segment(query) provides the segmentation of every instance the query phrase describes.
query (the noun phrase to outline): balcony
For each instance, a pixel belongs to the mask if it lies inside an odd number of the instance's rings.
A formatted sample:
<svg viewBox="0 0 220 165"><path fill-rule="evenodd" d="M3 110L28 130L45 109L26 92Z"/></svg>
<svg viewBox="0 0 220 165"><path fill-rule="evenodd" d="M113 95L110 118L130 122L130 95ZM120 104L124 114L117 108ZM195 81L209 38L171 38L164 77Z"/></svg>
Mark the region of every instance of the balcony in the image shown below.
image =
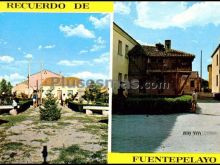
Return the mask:
<svg viewBox="0 0 220 165"><path fill-rule="evenodd" d="M191 72L192 70L193 69L189 66L178 66L170 65L172 66L165 64L157 64L153 65L152 64L148 65L146 72L148 73L153 72L170 72L168 73L175 72Z"/></svg>

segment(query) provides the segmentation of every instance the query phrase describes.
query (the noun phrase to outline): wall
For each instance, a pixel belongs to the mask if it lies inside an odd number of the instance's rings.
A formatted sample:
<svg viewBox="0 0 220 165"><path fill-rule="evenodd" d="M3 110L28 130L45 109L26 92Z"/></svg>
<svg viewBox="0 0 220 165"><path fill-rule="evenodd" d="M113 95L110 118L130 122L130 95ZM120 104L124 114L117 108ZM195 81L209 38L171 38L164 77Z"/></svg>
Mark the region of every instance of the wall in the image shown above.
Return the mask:
<svg viewBox="0 0 220 165"><path fill-rule="evenodd" d="M72 90L73 91L73 95L75 95L78 90L78 88L77 87L73 87L63 86L65 87L59 86L55 86L54 88L53 86L53 91L52 92L56 98L58 97L57 93L59 93L56 91L61 90L62 92L62 96L64 93L67 99L68 96L68 90ZM43 86L43 92L44 90L42 97L43 98L47 97L46 96L47 91L50 90L51 90L51 86Z"/></svg>
<svg viewBox="0 0 220 165"><path fill-rule="evenodd" d="M18 84L17 85L13 87L12 91L15 92L17 92L17 94L24 93L30 96L33 92L33 90L35 90L40 89L41 81L41 72L34 74L30 76L30 88L28 91L28 82L26 81L22 83ZM46 79L46 78L53 77L61 77L61 76L52 72L45 70L43 70L42 75L42 81Z"/></svg>
<svg viewBox="0 0 220 165"><path fill-rule="evenodd" d="M209 89L212 89L212 65L209 65L208 68L208 72L209 76L208 85Z"/></svg>
<svg viewBox="0 0 220 165"><path fill-rule="evenodd" d="M216 75L218 75L218 79L220 80L219 76L220 62L219 64L220 60L219 61L220 57L219 59L220 53L220 49L218 49L215 53L212 58L212 93L219 93L220 91L220 87L219 83L220 83L218 80L218 86L216 86ZM218 54L218 67L217 65L217 61L216 57Z"/></svg>
<svg viewBox="0 0 220 165"><path fill-rule="evenodd" d="M19 84L12 88L12 93L16 92L17 96L18 95L22 93L29 95L28 94L28 86L25 82L20 84Z"/></svg>
<svg viewBox="0 0 220 165"><path fill-rule="evenodd" d="M196 89L198 91L200 88L200 79L198 73L199 72L194 72L196 71L192 72L188 79L186 84L185 85L183 89L185 95L186 94L192 94L192 91ZM181 78L181 87L182 85L183 84L185 80L185 76ZM191 87L191 81L194 81L194 87Z"/></svg>
<svg viewBox="0 0 220 165"><path fill-rule="evenodd" d="M114 24L113 31L113 68L113 78L112 76L113 82L113 93L116 94L117 94L118 86L118 74L121 73L122 73L122 79L124 82L124 75L127 74L128 76L128 67L129 61L127 57L125 57L125 45L128 45L130 50L138 43L130 37L118 27L115 25ZM118 52L118 40L122 41L122 55L119 55Z"/></svg>
<svg viewBox="0 0 220 165"><path fill-rule="evenodd" d="M41 83L41 72L34 74L30 76L30 88L32 88L34 90L40 89ZM46 79L46 78L53 77L63 77L59 75L49 71L45 70L43 70L42 73L42 81Z"/></svg>

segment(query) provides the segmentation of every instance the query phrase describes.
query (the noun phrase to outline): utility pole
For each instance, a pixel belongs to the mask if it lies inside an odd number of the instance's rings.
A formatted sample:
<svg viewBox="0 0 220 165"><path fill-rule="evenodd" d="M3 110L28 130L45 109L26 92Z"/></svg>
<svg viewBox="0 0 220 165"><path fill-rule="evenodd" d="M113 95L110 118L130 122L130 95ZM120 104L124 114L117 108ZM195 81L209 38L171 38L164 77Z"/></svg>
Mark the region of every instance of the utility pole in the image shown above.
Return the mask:
<svg viewBox="0 0 220 165"><path fill-rule="evenodd" d="M30 97L30 63L31 61L29 59L28 64L28 97Z"/></svg>
<svg viewBox="0 0 220 165"><path fill-rule="evenodd" d="M202 89L202 49L201 51L200 64L200 80L201 78L200 87L200 93Z"/></svg>
<svg viewBox="0 0 220 165"><path fill-rule="evenodd" d="M42 79L43 79L42 75L43 69L43 62L41 62L41 79L40 92L40 102L42 105L42 89L43 91L42 87L43 89L42 83Z"/></svg>

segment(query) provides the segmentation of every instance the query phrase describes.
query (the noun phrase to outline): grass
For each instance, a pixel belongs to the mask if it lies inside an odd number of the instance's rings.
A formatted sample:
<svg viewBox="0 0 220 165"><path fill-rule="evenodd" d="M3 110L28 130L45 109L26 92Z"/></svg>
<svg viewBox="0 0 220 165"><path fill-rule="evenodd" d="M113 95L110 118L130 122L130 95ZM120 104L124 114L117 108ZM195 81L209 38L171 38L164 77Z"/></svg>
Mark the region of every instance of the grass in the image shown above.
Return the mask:
<svg viewBox="0 0 220 165"><path fill-rule="evenodd" d="M79 129L80 131L87 132L94 134L98 134L98 132L101 132L103 130L107 132L108 126L109 125L103 124L88 124L90 125L85 125L84 128Z"/></svg>
<svg viewBox="0 0 220 165"><path fill-rule="evenodd" d="M60 126L68 126L72 124L73 123L67 122L57 122L57 125Z"/></svg>
<svg viewBox="0 0 220 165"><path fill-rule="evenodd" d="M21 133L11 132L13 131L9 132L10 133L6 136L14 136L21 135Z"/></svg>
<svg viewBox="0 0 220 165"><path fill-rule="evenodd" d="M54 129L53 132L45 131L43 131L44 134L50 136L57 135L54 133L55 131Z"/></svg>
<svg viewBox="0 0 220 165"><path fill-rule="evenodd" d="M9 122L2 124L2 126L6 126L10 127L15 125L23 121L27 120L28 115L26 114L19 114L15 116L10 115L4 116L3 116L0 118Z"/></svg>
<svg viewBox="0 0 220 165"><path fill-rule="evenodd" d="M108 134L106 133L102 134L101 133L101 137L102 139L107 141L108 137Z"/></svg>
<svg viewBox="0 0 220 165"><path fill-rule="evenodd" d="M30 142L34 142L45 143L49 141L49 139L47 138L45 139L35 139Z"/></svg>
<svg viewBox="0 0 220 165"><path fill-rule="evenodd" d="M16 150L20 149L25 145L23 143L17 142L7 142L9 143L5 143L3 147L5 151L6 150Z"/></svg>
<svg viewBox="0 0 220 165"><path fill-rule="evenodd" d="M101 151L93 152L81 149L78 145L72 145L72 146L65 148L63 148L59 149L60 150L60 154L58 159L52 162L53 163L57 163L74 164L98 164L98 163L102 164L106 163L106 160L104 159L103 158L104 155L103 154ZM58 149L54 149L54 150L58 150Z"/></svg>
<svg viewBox="0 0 220 165"><path fill-rule="evenodd" d="M62 120L66 120L64 121L69 120L77 120L84 123L90 123L95 121L96 119L92 117L88 116L84 117L80 116L66 116L62 118L64 119Z"/></svg>
<svg viewBox="0 0 220 165"><path fill-rule="evenodd" d="M54 161L56 162L54 163L58 163L73 164L85 164L87 163L86 159L89 155L89 152L81 149L78 145L72 145L72 146L65 148L58 149L60 150L60 154L58 159Z"/></svg>
<svg viewBox="0 0 220 165"><path fill-rule="evenodd" d="M61 128L57 126L57 123L49 123L47 124L43 123L45 124L40 123L40 124L34 127L31 128L34 129L38 129L36 130L45 129L49 129L47 128L53 129L57 129Z"/></svg>
<svg viewBox="0 0 220 165"><path fill-rule="evenodd" d="M28 109L28 110L15 116L7 115L3 116L3 115L0 116L2 120L8 121L8 123L5 123L0 126L2 128L0 132L0 140L2 141L1 146L2 151L7 151L12 150L10 151L20 150L22 154L22 157L31 157L30 152L38 150L27 144L25 139L20 139L14 142L7 141L7 136L9 137L15 135L19 135L19 133L7 131L7 128L14 126L27 125L27 130L30 131L41 132L48 136L48 138L41 138L37 137L30 142L40 142L35 144L41 145L49 141L50 136L56 135L57 133L62 131L67 126L73 125L76 132L77 131L81 131L80 128L84 127L84 131L93 134L97 135L97 142L93 143L101 146L102 150L95 152L90 151L82 149L79 145L65 146L56 149L57 152L54 152L60 156L56 160L49 162L60 163L70 163L75 164L90 163L88 164L97 163L106 163L107 145L107 128L108 128L107 124L98 122L103 119L107 119L107 117L100 116L98 115L88 116L84 114L80 114L76 113L74 114L70 113L66 116L62 116L60 120L55 122L40 121L39 118L33 109ZM55 153L50 151L48 151L50 156ZM1 152L0 157L5 153L7 152ZM27 120L33 122L22 122ZM13 162L13 159L7 160ZM22 158L19 158L22 162ZM77 127L74 126L77 125Z"/></svg>

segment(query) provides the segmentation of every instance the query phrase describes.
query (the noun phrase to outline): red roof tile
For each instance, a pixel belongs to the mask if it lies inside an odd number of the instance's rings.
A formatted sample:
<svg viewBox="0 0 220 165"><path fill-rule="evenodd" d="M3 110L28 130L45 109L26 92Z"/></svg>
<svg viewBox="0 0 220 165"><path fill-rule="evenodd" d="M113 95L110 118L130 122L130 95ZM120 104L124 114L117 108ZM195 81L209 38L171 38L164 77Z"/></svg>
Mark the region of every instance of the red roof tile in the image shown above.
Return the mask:
<svg viewBox="0 0 220 165"><path fill-rule="evenodd" d="M145 51L146 55L151 56L159 56L166 57L164 56L175 57L189 57L194 58L195 56L195 55L181 51L176 50L172 49L168 50L159 50L154 46L148 46L144 45L142 46L144 50L144 53Z"/></svg>

